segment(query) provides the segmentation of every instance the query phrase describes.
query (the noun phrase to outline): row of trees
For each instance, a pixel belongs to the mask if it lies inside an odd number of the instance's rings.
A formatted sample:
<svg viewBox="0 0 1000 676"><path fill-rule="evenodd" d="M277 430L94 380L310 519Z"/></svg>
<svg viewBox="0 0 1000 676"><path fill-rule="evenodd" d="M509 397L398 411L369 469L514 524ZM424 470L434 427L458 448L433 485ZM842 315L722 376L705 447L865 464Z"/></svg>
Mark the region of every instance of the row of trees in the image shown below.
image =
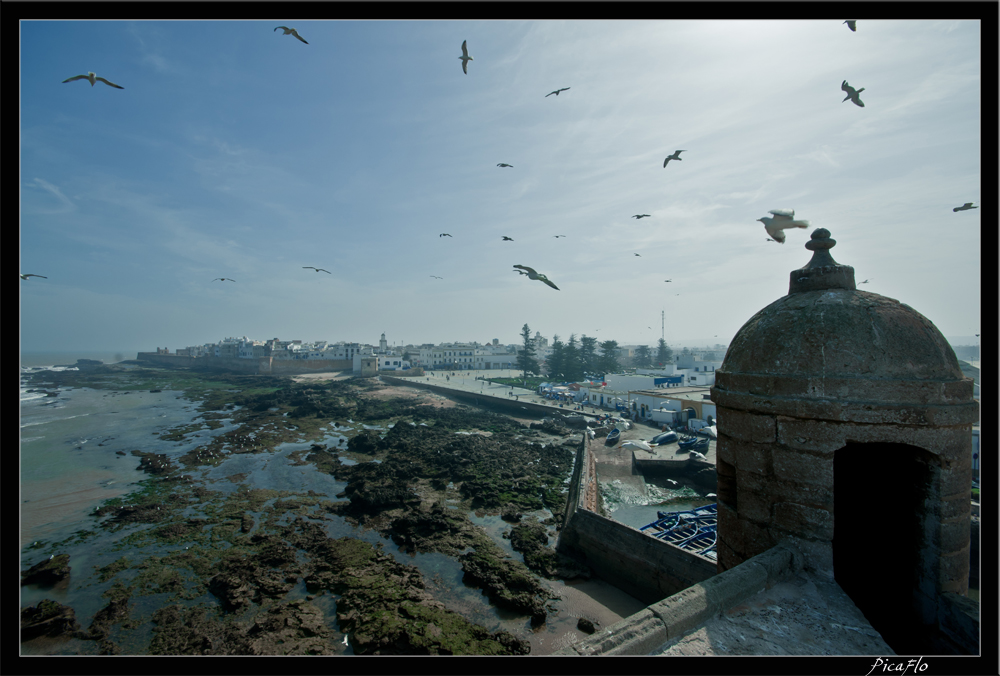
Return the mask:
<svg viewBox="0 0 1000 676"><path fill-rule="evenodd" d="M561 341L558 335L553 337L551 352L547 360L548 375L556 379L567 381L582 381L587 373L611 373L623 369L618 360L618 343L612 339L598 343L595 337L582 336L578 341L575 334L571 334L567 342ZM660 365L664 365L672 361L672 351L661 337L658 344L655 356L648 346L639 346L632 360L632 366L640 368L650 368ZM517 366L525 376L529 373L540 374L541 370L536 354L529 326L525 324L522 329L522 349L518 352Z"/></svg>

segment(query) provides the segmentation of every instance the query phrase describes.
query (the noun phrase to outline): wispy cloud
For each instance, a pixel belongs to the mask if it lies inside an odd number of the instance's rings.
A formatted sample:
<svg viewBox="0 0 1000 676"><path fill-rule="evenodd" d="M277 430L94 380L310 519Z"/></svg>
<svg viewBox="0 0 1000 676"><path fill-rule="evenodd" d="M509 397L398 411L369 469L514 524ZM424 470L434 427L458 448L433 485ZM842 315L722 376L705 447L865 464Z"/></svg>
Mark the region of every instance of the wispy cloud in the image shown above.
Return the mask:
<svg viewBox="0 0 1000 676"><path fill-rule="evenodd" d="M35 177L33 183L28 183L25 187L35 187L43 189L55 197L61 205L55 208L40 208L37 213L49 214L48 215L64 213L72 211L76 208L75 204L63 194L59 188L45 180Z"/></svg>

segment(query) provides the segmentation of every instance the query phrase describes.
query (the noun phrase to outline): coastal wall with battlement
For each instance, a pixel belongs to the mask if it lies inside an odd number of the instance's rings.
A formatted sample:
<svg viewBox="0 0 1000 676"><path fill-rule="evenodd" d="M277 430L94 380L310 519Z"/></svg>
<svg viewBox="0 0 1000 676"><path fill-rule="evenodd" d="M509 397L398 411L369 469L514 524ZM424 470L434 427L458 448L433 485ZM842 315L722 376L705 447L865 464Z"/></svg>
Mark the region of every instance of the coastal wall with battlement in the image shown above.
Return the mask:
<svg viewBox="0 0 1000 676"><path fill-rule="evenodd" d="M596 496L597 482L590 451L591 441L584 433L584 443L575 465L569 494L570 500L556 549L589 566L596 575L644 602L653 603L710 578L718 573L716 563L708 559L647 535L639 530L598 514L593 499L588 500L588 496Z"/></svg>
<svg viewBox="0 0 1000 676"><path fill-rule="evenodd" d="M214 370L253 374L290 375L351 370L354 363L350 360L326 360L322 359L304 360L275 359L271 357L247 358L220 357L210 356L193 357L182 355L141 352L137 356L137 361L143 361L166 367L185 367L210 371Z"/></svg>

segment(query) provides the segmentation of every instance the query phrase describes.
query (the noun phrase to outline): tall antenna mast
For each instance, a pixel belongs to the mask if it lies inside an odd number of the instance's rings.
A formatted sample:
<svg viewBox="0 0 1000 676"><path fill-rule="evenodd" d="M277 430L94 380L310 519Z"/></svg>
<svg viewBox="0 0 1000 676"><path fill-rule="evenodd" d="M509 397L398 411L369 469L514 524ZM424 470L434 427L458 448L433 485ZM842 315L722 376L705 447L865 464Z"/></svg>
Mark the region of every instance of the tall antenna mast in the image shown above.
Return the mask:
<svg viewBox="0 0 1000 676"><path fill-rule="evenodd" d="M665 311L661 308L661 340L665 340Z"/></svg>

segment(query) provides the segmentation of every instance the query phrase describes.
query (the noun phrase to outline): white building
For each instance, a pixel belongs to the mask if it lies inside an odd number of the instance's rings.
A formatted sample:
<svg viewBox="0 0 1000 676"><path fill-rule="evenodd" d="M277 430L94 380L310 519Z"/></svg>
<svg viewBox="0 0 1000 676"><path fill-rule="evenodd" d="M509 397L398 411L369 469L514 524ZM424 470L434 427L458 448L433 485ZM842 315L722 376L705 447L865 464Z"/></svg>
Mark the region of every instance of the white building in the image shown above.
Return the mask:
<svg viewBox="0 0 1000 676"><path fill-rule="evenodd" d="M389 371L400 370L410 367L410 361L404 361L400 356L392 355L386 355L382 354L377 356L378 362L377 370L384 371Z"/></svg>

